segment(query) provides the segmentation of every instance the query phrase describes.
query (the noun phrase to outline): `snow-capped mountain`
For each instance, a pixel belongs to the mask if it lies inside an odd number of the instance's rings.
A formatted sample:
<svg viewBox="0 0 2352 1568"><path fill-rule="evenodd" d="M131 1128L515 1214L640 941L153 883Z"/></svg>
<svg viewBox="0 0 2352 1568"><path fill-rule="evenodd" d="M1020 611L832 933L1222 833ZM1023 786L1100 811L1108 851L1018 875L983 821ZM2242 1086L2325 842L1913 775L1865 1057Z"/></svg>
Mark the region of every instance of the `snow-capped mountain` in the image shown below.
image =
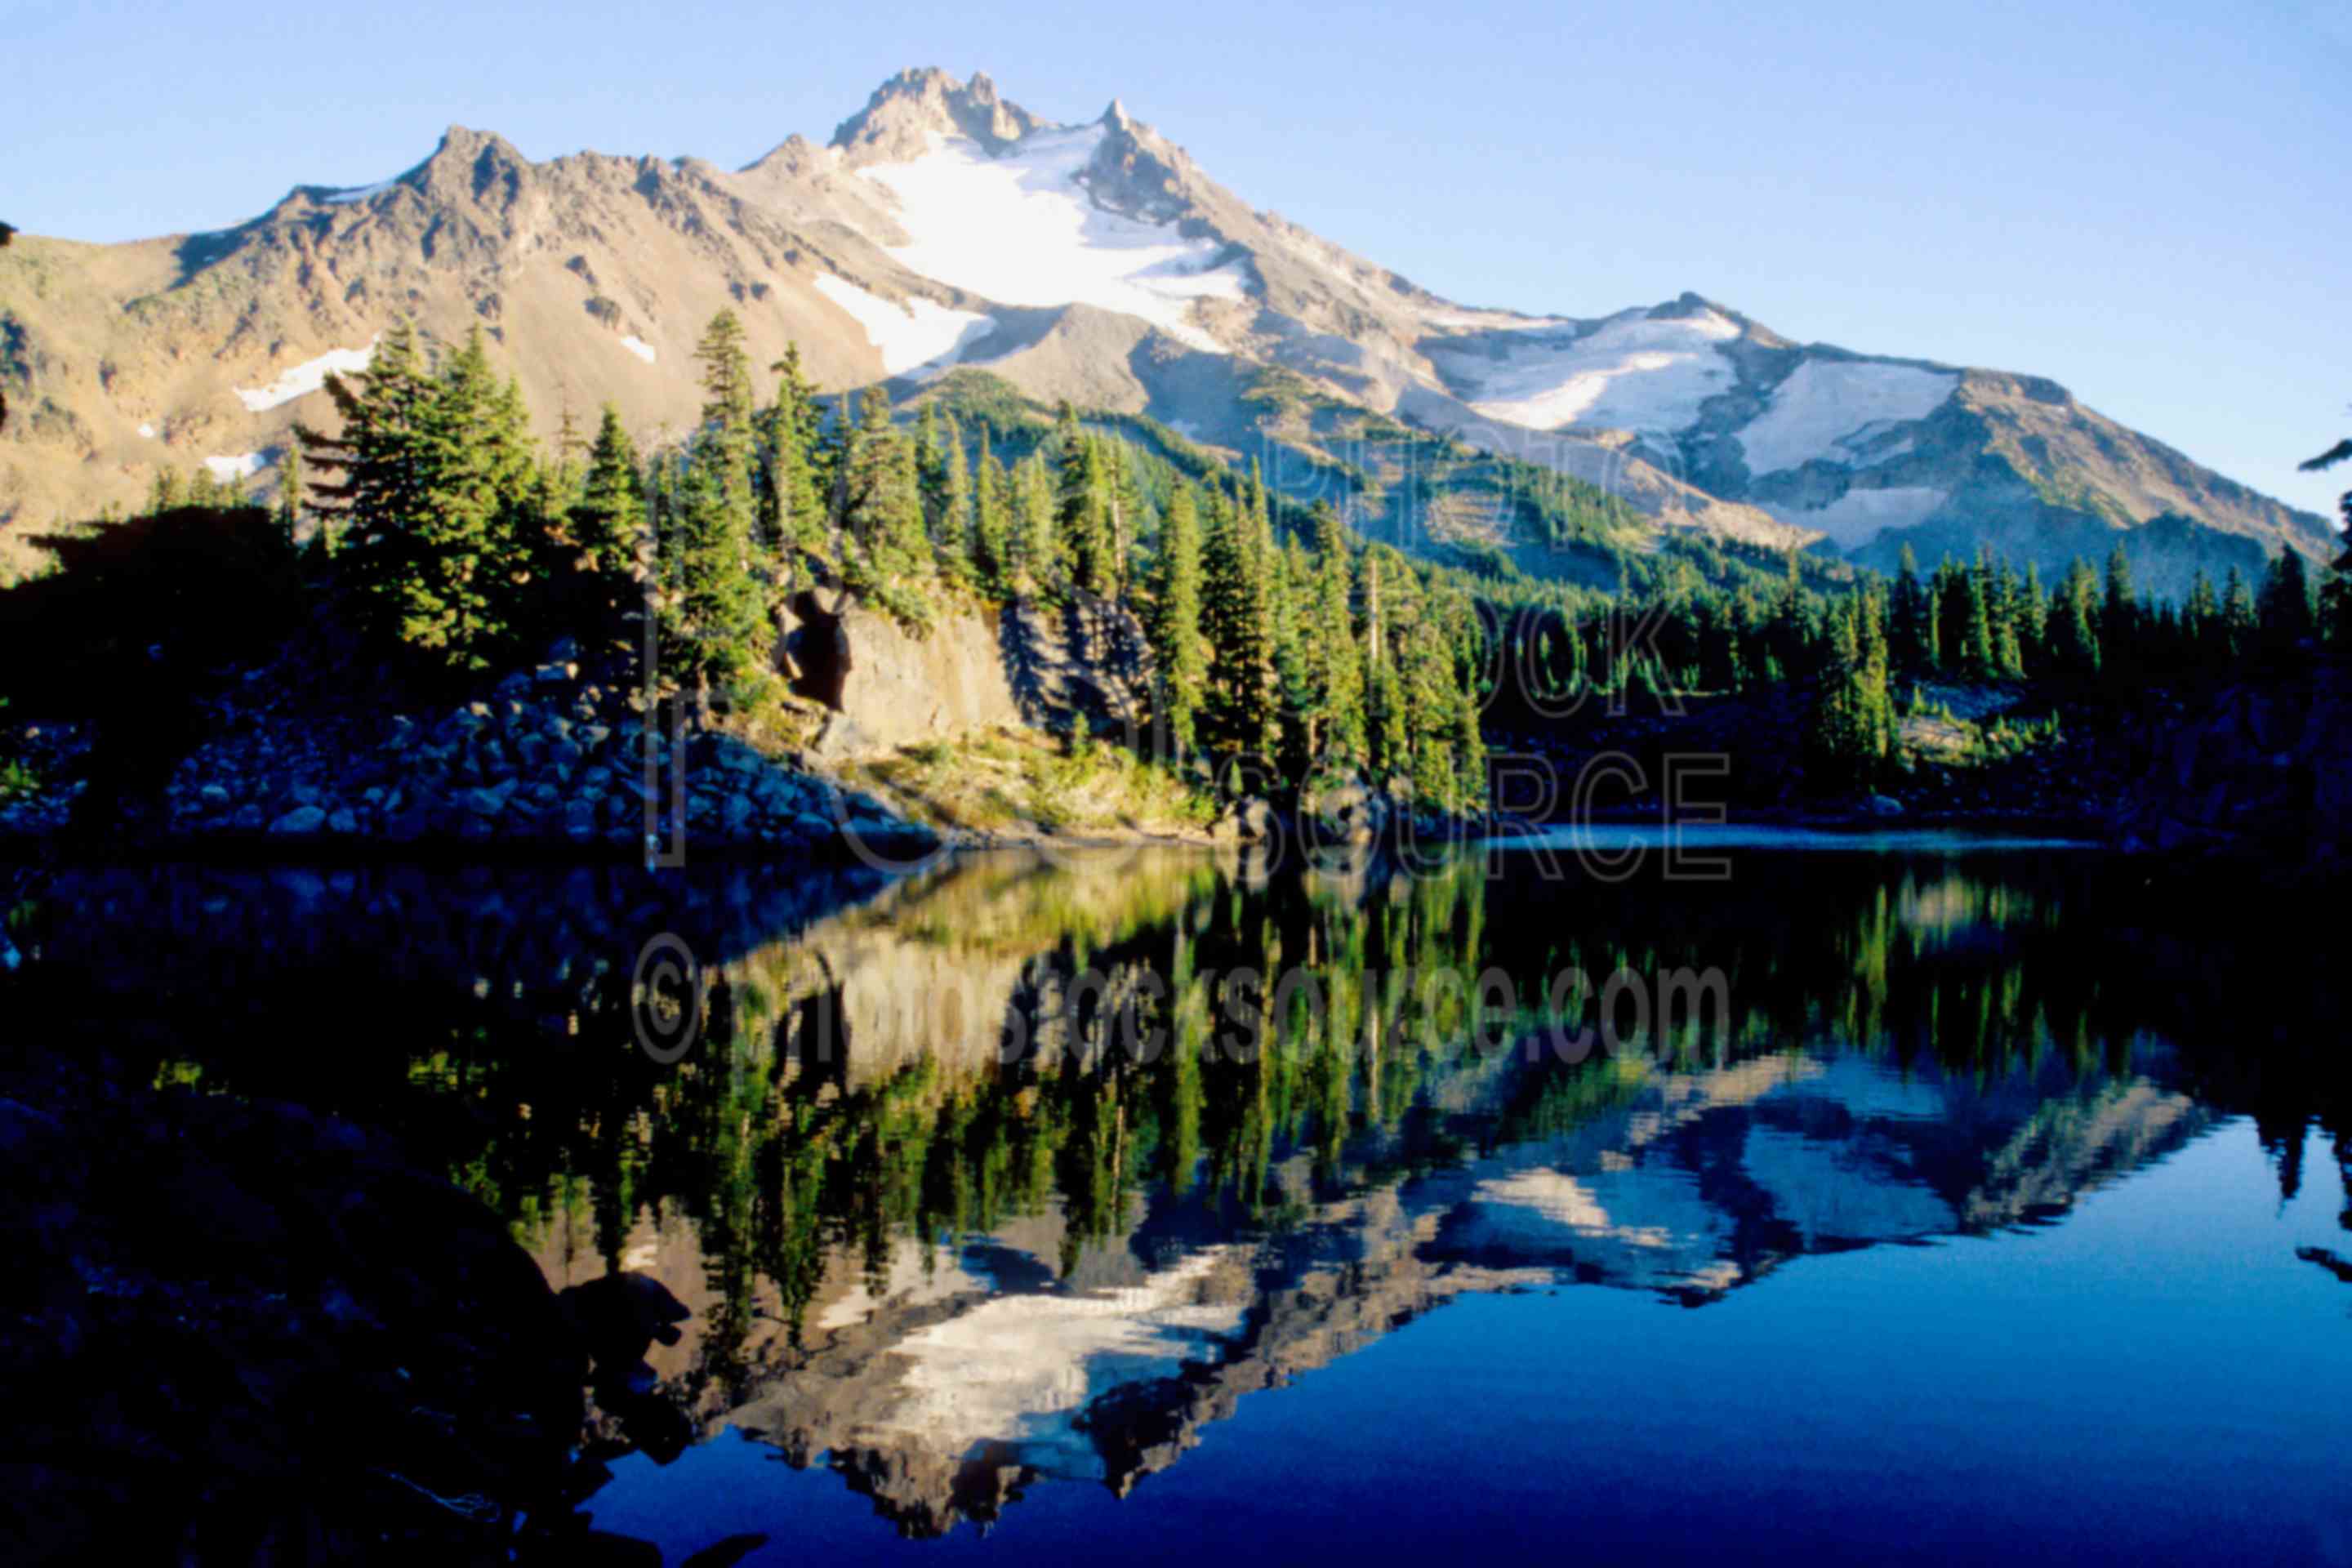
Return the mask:
<svg viewBox="0 0 2352 1568"><path fill-rule="evenodd" d="M958 366L983 369L1033 396L1147 416L1202 444L1259 458L1285 488L1339 487L1358 519L1418 542L1486 531L1539 571L1545 552L1489 505L1407 504L1413 476L1391 450L1405 432L1432 433L1600 482L1662 525L1832 548L1885 564L1909 541L1927 561L1989 541L2019 560L2104 554L2121 533L2157 587L2179 590L2195 565L2252 567L2284 547L2327 556L2330 529L2084 408L2048 380L1793 343L1697 294L1591 320L1463 308L1234 197L1117 102L1090 124L1046 123L1001 97L991 81L921 69L892 78L821 147L795 136L746 168L584 153L534 164L496 136L453 127L424 163L358 189L299 186L268 213L229 230L104 247L24 237L0 257L0 381L16 415L0 439L0 540L142 494L159 463L268 478L296 419L324 416L323 376L363 364L379 331L402 312L446 341L482 322L520 378L544 430L611 397L647 437L685 428L698 405L692 343L713 311L732 305L761 364L795 341L819 380L837 389L888 379L913 392Z"/></svg>

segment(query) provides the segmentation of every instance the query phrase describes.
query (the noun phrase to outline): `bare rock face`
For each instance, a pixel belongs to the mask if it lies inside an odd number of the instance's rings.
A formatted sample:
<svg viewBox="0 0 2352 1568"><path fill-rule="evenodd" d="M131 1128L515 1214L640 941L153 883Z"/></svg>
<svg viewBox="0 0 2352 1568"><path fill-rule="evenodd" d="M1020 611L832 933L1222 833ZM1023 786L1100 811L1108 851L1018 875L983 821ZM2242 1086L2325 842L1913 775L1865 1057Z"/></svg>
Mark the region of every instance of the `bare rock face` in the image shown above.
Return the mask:
<svg viewBox="0 0 2352 1568"><path fill-rule="evenodd" d="M971 616L942 616L926 634L913 633L877 610L857 605L835 617L805 594L793 605L795 624L787 645L799 673L799 689L835 709L835 717L826 727L821 750L830 762L887 753L907 745L1024 722L998 647L987 623Z"/></svg>
<svg viewBox="0 0 2352 1568"><path fill-rule="evenodd" d="M1001 98L987 73L976 73L967 85L935 67L903 70L876 89L864 109L838 126L831 143L851 165L902 161L922 153L931 135L964 135L994 152L1036 130L1043 122L1019 106Z"/></svg>
<svg viewBox="0 0 2352 1568"><path fill-rule="evenodd" d="M795 599L786 645L798 691L835 710L818 742L820 755L835 763L887 754L907 746L998 729L1027 726L1052 731L1107 734L1140 742L1153 668L1144 629L1132 613L1108 604L1021 602L989 615L943 614L925 632L914 633L877 610L856 605L835 616L811 594Z"/></svg>

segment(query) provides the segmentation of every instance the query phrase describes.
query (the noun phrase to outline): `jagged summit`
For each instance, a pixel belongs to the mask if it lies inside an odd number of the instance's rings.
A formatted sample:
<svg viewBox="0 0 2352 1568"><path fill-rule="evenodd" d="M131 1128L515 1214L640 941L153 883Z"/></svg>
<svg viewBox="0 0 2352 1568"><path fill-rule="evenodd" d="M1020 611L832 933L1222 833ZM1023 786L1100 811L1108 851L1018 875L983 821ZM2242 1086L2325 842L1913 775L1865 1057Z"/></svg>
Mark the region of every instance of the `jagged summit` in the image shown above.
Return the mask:
<svg viewBox="0 0 2352 1568"><path fill-rule="evenodd" d="M986 72L976 72L967 84L936 67L902 69L875 90L863 109L838 126L829 144L854 164L902 160L921 153L932 134L968 136L994 153L1046 123L1001 96Z"/></svg>

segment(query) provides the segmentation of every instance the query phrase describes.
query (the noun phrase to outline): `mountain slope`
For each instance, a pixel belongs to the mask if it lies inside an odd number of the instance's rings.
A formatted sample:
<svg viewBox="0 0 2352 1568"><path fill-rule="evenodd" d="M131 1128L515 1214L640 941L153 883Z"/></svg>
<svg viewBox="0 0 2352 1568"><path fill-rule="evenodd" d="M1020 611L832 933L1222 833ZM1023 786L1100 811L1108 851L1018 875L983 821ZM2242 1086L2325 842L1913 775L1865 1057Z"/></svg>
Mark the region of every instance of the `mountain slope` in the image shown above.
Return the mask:
<svg viewBox="0 0 2352 1568"><path fill-rule="evenodd" d="M496 136L453 127L425 163L376 186L296 188L268 213L228 231L103 247L24 237L0 257L0 382L16 413L0 440L0 540L139 496L160 464L267 476L298 416L320 417L322 375L359 365L382 328L404 312L441 342L485 325L549 433L610 396L644 435L682 431L696 415L694 340L715 310L736 308L761 364L795 341L822 384L839 389L892 378L910 391L959 364L982 366L1031 395L1150 416L1200 443L1255 458L1292 493L1321 492L1408 545L1483 536L1541 571L1547 551L1503 506L1464 503L1425 475L1431 434L1582 478L1624 497L1654 522L1772 544L1820 542L1883 564L1909 539L1929 558L1983 541L2050 567L2126 537L2155 587L2177 591L2195 563L2254 565L2284 547L2323 558L2329 530L2081 406L2046 380L1795 344L1698 295L1590 321L1463 308L1238 199L1117 103L1087 125L1049 124L1001 98L991 80L919 70L892 78L821 147L794 136L747 168L583 153L534 165Z"/></svg>

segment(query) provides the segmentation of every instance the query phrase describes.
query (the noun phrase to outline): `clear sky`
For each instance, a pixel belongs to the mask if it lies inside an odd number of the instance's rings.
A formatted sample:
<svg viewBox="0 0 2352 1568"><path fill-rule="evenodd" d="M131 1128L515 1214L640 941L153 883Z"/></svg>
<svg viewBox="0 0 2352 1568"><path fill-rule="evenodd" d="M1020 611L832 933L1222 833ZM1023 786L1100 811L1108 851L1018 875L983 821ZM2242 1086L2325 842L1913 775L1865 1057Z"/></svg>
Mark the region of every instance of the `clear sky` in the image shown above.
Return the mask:
<svg viewBox="0 0 2352 1568"><path fill-rule="evenodd" d="M1592 316L1696 289L1795 339L2048 374L2101 410L2271 494L2323 512L2352 476L2298 476L2293 465L2352 430L2352 3L2179 4L1681 3L1576 8L1506 0L1453 0L1410 19L1358 6L1191 0L1175 5L614 4L278 7L0 0L7 89L0 98L0 216L33 233L104 240L223 226L259 212L294 184L372 183L420 162L449 122L498 131L535 159L584 148L747 163L794 131L822 141L889 73L908 64L990 72L1006 95L1050 119L1091 119L1116 95L1231 189L1443 294L1470 303Z"/></svg>

